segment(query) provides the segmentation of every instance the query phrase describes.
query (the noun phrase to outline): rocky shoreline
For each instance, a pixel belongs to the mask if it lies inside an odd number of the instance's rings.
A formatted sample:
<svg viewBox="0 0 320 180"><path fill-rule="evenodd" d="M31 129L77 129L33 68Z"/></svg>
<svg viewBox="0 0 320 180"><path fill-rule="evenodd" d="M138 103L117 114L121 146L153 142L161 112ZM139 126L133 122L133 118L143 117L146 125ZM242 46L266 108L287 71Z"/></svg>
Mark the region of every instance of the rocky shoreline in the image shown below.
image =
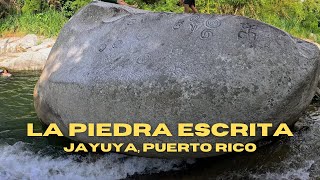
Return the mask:
<svg viewBox="0 0 320 180"><path fill-rule="evenodd" d="M32 70L42 70L50 52L52 47L55 43L55 39L51 38L45 38L37 36L33 34L29 34L23 37L16 37L0 38L0 67L6 68L13 71Z"/></svg>

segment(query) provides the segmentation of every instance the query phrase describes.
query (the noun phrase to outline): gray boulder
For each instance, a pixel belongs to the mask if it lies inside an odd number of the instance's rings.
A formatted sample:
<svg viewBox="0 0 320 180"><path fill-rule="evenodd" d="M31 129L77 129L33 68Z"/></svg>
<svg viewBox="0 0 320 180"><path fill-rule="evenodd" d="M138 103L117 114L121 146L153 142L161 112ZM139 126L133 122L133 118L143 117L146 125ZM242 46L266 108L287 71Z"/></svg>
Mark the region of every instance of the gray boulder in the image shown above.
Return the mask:
<svg viewBox="0 0 320 180"><path fill-rule="evenodd" d="M45 125L55 121L66 134L68 123L72 122L85 123L93 122L100 123L116 122L133 124L137 122L148 123L154 127L160 123L166 123L173 134L172 137L161 136L155 137L89 137L83 134L70 139L83 142L117 142L125 143L134 142L138 148L145 142L213 142L250 142L259 140L263 137L226 137L220 138L211 136L205 137L177 137L177 124L182 122L203 123L221 123L241 122L248 123L271 122L276 124L283 122L293 125L311 101L317 85L319 72L319 50L315 45L293 37L285 32L261 22L243 17L227 15L156 13L100 2L93 2L84 8L69 21L62 30L50 54L34 93L36 113ZM154 157L198 157L215 156L220 154L214 153L141 153L136 155Z"/></svg>

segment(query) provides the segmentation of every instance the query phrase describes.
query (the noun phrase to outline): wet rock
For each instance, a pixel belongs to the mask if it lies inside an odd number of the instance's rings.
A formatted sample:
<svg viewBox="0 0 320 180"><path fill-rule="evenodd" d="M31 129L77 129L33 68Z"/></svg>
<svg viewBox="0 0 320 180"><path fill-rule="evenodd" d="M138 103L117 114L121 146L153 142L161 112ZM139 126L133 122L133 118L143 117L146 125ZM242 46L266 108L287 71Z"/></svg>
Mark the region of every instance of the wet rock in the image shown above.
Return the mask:
<svg viewBox="0 0 320 180"><path fill-rule="evenodd" d="M296 122L295 122L293 127L293 131L297 131L295 132L300 131L301 131L309 129L309 126L308 125L303 118L298 118L300 119Z"/></svg>
<svg viewBox="0 0 320 180"><path fill-rule="evenodd" d="M89 137L84 134L70 138L83 142L118 142L125 143L134 142L139 148L143 142L201 142L231 142L250 142L258 140L262 137L196 137L177 137L177 124L182 122L203 123L224 123L241 122L248 123L271 122L275 125L282 122L292 125L310 103L317 85L319 74L319 50L315 45L293 37L287 33L276 28L258 21L239 16L194 14L154 13L101 2L93 2L84 8L69 21L62 30L57 41L52 50L34 93L36 113L44 124L56 122L65 133L69 122L87 123L92 122L149 123L154 127L160 123L166 123L174 135L170 137L163 136L153 137ZM210 153L141 153L136 155L156 157L202 157L220 155L214 152Z"/></svg>
<svg viewBox="0 0 320 180"><path fill-rule="evenodd" d="M319 179L320 177L320 162L317 158L313 163L311 162L308 163L312 163L311 167L309 168L307 172L311 173L310 174L308 178L313 179Z"/></svg>

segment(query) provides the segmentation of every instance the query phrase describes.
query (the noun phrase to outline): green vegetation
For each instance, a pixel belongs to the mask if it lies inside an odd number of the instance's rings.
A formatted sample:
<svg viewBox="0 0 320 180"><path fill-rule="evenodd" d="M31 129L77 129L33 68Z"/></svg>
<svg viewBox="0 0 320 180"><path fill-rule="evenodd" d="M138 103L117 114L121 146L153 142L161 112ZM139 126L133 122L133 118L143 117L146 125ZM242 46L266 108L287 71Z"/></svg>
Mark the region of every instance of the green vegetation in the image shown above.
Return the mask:
<svg viewBox="0 0 320 180"><path fill-rule="evenodd" d="M245 0L196 0L197 7L201 13L216 14L228 14L245 16L262 21L275 26L286 31L295 36L302 38L306 38L320 43L320 28L318 24L320 20L320 1L318 0ZM147 10L158 11L183 12L183 8L177 7L177 0L163 0L153 4L142 4L142 8Z"/></svg>
<svg viewBox="0 0 320 180"><path fill-rule="evenodd" d="M48 10L48 11L35 14L33 13L29 13L18 15L6 17L5 19L0 20L0 31L2 35L18 33L19 34L24 34L31 33L45 36L50 37L57 36L57 35L64 24L67 20L67 18L63 16L58 12L54 10Z"/></svg>
<svg viewBox="0 0 320 180"><path fill-rule="evenodd" d="M26 13L30 14L28 13L34 13L41 12L41 0L25 0L24 2L24 6L22 8L22 12L26 14Z"/></svg>
<svg viewBox="0 0 320 180"><path fill-rule="evenodd" d="M196 0L197 7L201 13L214 14L226 14L241 15L256 19L273 25L294 35L303 38L307 38L320 43L320 29L318 26L320 19L320 0ZM33 33L46 36L56 36L63 25L68 19L82 7L91 2L91 0L51 0L47 1L39 0L21 0L13 3L8 0L3 1L8 1L7 5L0 4L0 11L5 12L0 15L0 32L2 35L16 33ZM125 0L130 4L136 4L140 8L153 11L162 11L182 13L184 8L177 5L180 0Z"/></svg>
<svg viewBox="0 0 320 180"><path fill-rule="evenodd" d="M10 0L6 3L0 3L0 11L3 11L2 16L0 16L0 32L1 36L14 35L18 34L18 35L22 34L32 33L49 37L56 36L65 23L68 19L63 15L61 11L49 6L48 2L41 0L37 0L11 1Z"/></svg>

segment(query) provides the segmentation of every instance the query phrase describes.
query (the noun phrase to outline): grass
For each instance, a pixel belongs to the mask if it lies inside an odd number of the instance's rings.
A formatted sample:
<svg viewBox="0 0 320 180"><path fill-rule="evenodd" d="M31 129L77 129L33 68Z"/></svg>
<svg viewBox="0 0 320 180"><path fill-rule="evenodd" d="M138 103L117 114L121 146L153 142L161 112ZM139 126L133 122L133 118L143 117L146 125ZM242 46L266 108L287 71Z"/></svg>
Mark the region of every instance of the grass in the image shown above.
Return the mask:
<svg viewBox="0 0 320 180"><path fill-rule="evenodd" d="M49 37L53 37L57 36L60 30L67 21L68 19L67 18L63 16L63 14L57 11L52 10L48 10L48 11L42 13L34 14L26 14L10 16L4 19L0 19L0 33L2 37L7 36L11 36L14 34L21 35L30 33L44 36Z"/></svg>
<svg viewBox="0 0 320 180"><path fill-rule="evenodd" d="M320 6L316 0L306 0L302 1L298 0L287 0L285 1L269 0L216 0L212 1L204 0L196 0L197 4L197 7L201 13L242 15L248 17L259 20L283 30L297 37L304 39L309 39L320 44L320 27L318 27L318 20L320 20L320 14L319 16ZM177 6L178 0L163 0L153 4L142 4L141 8L148 10L159 12L160 11L166 11L182 13L184 8ZM242 6L236 5L236 2L247 2ZM134 2L134 0L125 0L130 1Z"/></svg>
<svg viewBox="0 0 320 180"><path fill-rule="evenodd" d="M248 5L239 10L238 10L236 14L232 8L223 4L209 4L210 6L206 7L207 3L207 0L197 0L197 5L201 13L208 13L207 10L211 13L244 15L248 17L254 18L275 26L297 37L304 39L309 39L312 41L320 43L320 27L317 27L318 21L317 23L316 13L313 13L303 10L300 5L296 10L293 5L285 11L279 7L284 5L273 6L269 4L260 7L254 4ZM56 37L62 27L68 20L68 18L64 16L64 13L50 9L47 11L36 14L26 14L9 16L4 19L0 19L0 37L15 36L20 36L31 33L47 37ZM178 0L166 0L150 5L141 3L139 7L147 10L156 11L160 11L183 12L183 8L178 6L177 5ZM125 0L133 5L136 0Z"/></svg>
<svg viewBox="0 0 320 180"><path fill-rule="evenodd" d="M269 16L265 17L256 18L264 22L272 25L287 32L296 37L303 39L308 39L314 42L320 43L320 27L318 27L315 24L319 23L315 20L315 22L312 27L308 26L303 26L300 20L298 20L294 18L290 18L286 19L287 18L268 17Z"/></svg>

